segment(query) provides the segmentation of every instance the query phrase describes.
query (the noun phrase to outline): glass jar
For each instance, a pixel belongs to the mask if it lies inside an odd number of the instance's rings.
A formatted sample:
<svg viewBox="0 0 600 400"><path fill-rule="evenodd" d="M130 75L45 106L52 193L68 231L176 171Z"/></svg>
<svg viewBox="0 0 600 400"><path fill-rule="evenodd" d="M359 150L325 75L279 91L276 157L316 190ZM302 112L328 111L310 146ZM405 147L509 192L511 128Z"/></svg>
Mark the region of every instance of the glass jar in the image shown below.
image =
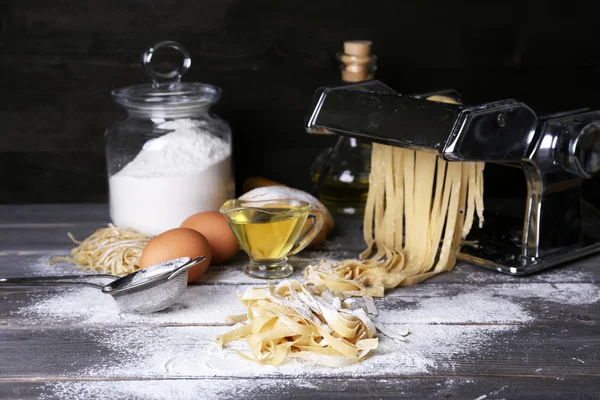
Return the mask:
<svg viewBox="0 0 600 400"><path fill-rule="evenodd" d="M221 89L209 84L193 82L181 82L181 78L191 65L190 53L178 42L166 41L158 43L143 53L142 63L152 82L112 90L113 100L125 110L125 115L105 132L105 137L110 216L116 226L129 227L146 234L157 235L167 230L178 227L188 217L198 212L217 211L224 202L235 194L232 160L232 138L230 126L227 122L210 112L210 107L220 99ZM183 63L181 67L168 73L159 72L151 67L152 55L161 48L174 48L183 54Z"/></svg>

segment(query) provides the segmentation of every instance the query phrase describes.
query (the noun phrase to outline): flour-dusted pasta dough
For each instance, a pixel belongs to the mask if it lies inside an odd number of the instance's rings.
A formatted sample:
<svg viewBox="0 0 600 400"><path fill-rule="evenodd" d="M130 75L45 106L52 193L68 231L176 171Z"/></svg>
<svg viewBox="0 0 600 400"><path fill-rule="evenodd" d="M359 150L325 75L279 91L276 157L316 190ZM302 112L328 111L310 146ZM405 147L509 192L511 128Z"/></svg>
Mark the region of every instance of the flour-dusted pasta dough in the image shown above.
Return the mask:
<svg viewBox="0 0 600 400"><path fill-rule="evenodd" d="M364 237L367 247L357 260L345 260L339 263L323 261L316 265L307 267L303 278L317 286L350 296L384 296L384 289L415 284L454 267L461 242L470 232L476 212L480 227L483 223L483 173L485 164L480 162L446 162L433 152L411 150L373 143L370 185L364 218ZM427 99L434 101L456 102L444 96L433 96Z"/></svg>
<svg viewBox="0 0 600 400"><path fill-rule="evenodd" d="M330 302L301 283L296 280L285 280L276 285L248 289L240 300L247 308L247 315L229 317L230 322L245 322L240 326L218 337L217 342L222 346L234 340L245 339L252 353L251 357L236 351L241 357L264 364L280 365L286 357L305 359L318 364L330 366L344 366L359 361L378 345L375 326L363 309L352 310L343 308L339 297Z"/></svg>

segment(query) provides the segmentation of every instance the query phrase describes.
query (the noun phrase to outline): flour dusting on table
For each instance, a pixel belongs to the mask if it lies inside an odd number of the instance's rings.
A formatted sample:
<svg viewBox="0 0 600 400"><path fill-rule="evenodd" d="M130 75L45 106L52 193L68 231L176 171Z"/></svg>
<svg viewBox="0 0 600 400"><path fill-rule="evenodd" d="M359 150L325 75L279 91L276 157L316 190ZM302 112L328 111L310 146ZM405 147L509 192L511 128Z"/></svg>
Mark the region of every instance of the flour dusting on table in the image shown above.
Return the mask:
<svg viewBox="0 0 600 400"><path fill-rule="evenodd" d="M535 309L528 310L527 305L540 299L574 305L600 302L600 295L595 284L539 283L528 285L516 283L505 283L498 285L473 285L468 291L455 295L453 285L423 285L391 291L385 299L377 300L379 315L376 320L393 331L409 331L410 335L402 341L379 334L380 345L365 361L346 367L333 369L314 365L291 359L279 367L258 365L242 359L232 350L248 351L244 342L235 342L222 351L213 338L232 328L224 325L226 315L243 313L245 309L236 299L235 292L243 293L248 285L205 285L189 286L179 304L163 312L142 315L121 314L113 299L94 288L64 288L37 292L29 305L16 311L31 325L70 325L80 327L81 341L90 342L90 355L98 362L93 366L80 370L56 371L56 375L81 379L129 379L133 381L91 382L58 382L45 384L46 394L64 398L116 397L123 398L196 398L201 394L211 397L236 397L253 392L263 385L273 385L273 381L254 378L283 378L276 381L279 388L291 383L284 378L294 377L294 386L303 381L309 386L311 379L379 377L382 370L396 376L434 373L438 369L459 368L466 358L475 358L485 353L491 344L510 346L515 331L534 320ZM161 382L135 381L142 378L175 379ZM236 379L244 379L243 385Z"/></svg>

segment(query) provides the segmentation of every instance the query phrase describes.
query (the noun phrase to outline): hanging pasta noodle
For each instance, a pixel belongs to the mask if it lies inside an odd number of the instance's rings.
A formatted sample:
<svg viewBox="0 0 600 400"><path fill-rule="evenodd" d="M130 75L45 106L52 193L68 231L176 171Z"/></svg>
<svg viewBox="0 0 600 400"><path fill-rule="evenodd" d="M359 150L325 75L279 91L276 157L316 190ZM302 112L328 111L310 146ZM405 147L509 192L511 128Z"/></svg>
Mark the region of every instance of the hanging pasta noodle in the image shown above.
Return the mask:
<svg viewBox="0 0 600 400"><path fill-rule="evenodd" d="M82 270L92 270L107 273L116 276L122 276L140 270L139 262L143 249L153 236L142 234L132 229L117 227L109 223L108 227L99 229L83 241L77 241L71 233L68 234L72 241L79 245L71 251L71 257L55 257L50 261L50 265L63 261L74 263Z"/></svg>
<svg viewBox="0 0 600 400"><path fill-rule="evenodd" d="M476 212L480 228L483 223L483 173L485 164L481 162L446 162L434 153L417 151L374 143L372 150L372 161L368 195L365 209L363 235L367 248L356 260L347 260L337 263L323 261L316 265L306 267L304 279L316 286L349 296L370 296L383 297L385 289L415 284L454 267L461 242L471 230ZM427 100L456 103L453 99L442 96L432 96Z"/></svg>
<svg viewBox="0 0 600 400"><path fill-rule="evenodd" d="M252 357L235 350L242 357L263 364L280 365L286 357L304 359L321 365L337 367L351 364L361 360L378 345L375 326L363 309L351 310L343 308L339 298L334 298L333 302L326 301L319 292L314 293L297 280L284 280L276 286L270 284L266 287L248 289L239 299L247 308L247 315L229 317L229 322L245 322L244 324L218 337L217 342L222 346L236 340L245 339L252 353Z"/></svg>

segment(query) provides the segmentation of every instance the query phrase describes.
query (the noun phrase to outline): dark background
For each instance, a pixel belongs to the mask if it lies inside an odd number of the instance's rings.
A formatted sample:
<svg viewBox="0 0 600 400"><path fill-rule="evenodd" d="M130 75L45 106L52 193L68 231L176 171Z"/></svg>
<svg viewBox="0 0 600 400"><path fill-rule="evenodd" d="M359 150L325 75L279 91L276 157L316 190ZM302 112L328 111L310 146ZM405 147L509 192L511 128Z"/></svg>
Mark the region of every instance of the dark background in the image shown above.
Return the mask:
<svg viewBox="0 0 600 400"><path fill-rule="evenodd" d="M95 202L107 200L103 133L122 113L111 100L111 89L148 81L139 63L139 55L150 45L163 40L178 40L191 50L193 63L183 80L208 82L223 88L223 97L213 111L229 121L233 129L236 178L239 186L247 176L260 175L303 189L310 188L309 168L316 155L330 144L333 138L310 136L303 131L303 119L316 87L338 83L341 74L334 57L346 39L368 39L374 41L374 52L379 59L376 77L402 93L415 93L455 87L469 103L513 97L531 106L539 115L583 107L600 107L600 68L598 19L591 2L555 1L434 2L370 1L327 1L126 0L114 1L74 0L56 1L40 0L0 2L0 81L2 92L0 150L0 203ZM588 183L586 189L590 197L599 197L596 183Z"/></svg>

